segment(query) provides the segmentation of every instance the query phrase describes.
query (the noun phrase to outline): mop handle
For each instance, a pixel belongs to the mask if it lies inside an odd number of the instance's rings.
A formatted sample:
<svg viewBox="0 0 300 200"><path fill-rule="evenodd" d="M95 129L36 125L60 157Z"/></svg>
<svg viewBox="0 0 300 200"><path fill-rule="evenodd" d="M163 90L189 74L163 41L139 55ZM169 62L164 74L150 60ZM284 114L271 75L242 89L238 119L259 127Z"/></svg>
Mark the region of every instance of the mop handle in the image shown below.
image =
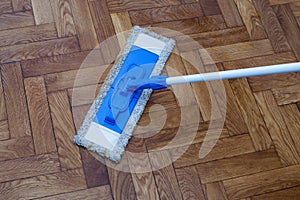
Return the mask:
<svg viewBox="0 0 300 200"><path fill-rule="evenodd" d="M281 64L269 66L265 66L250 68L248 68L233 70L224 71L198 74L182 76L168 77L165 82L169 85L180 84L184 83L199 82L209 81L220 80L238 78L248 77L255 76L261 76L265 75L276 74L292 72L296 72L300 71L300 62L295 63Z"/></svg>

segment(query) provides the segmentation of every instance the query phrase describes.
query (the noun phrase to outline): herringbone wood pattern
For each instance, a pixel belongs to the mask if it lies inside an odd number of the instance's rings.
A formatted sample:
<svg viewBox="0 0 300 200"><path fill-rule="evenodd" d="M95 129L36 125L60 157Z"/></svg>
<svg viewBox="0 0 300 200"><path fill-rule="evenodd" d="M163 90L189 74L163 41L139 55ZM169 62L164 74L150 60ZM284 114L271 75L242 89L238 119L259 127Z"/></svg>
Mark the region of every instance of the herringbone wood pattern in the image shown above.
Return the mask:
<svg viewBox="0 0 300 200"><path fill-rule="evenodd" d="M212 151L203 159L199 159L199 151L211 118L211 102L206 84L198 84L187 85L173 91L185 96L184 108L180 108L172 91L164 90L154 93L139 123L144 124L149 123L149 112L153 117L166 118L166 124L162 130L152 130L158 132L150 137L133 137L126 150L134 152L155 152L154 157L143 157L140 161L129 157L121 161L122 166L129 170L138 164L150 169L162 164L156 162L155 156L166 156L170 159L180 153L180 144L163 151L158 151L168 144L176 132L180 121L180 109L199 108L201 115L199 124L188 124L185 128L187 135L194 126L198 129L195 139L184 154L171 165L157 171L144 173L125 173L105 166L88 151L75 145L72 140L94 98L89 92L94 86L99 84L97 72L101 71L101 67L92 67L85 69L92 77L81 77L81 85L74 85L77 70L90 51L104 40L120 32L130 29L135 25L169 28L187 34L204 47L216 63L219 70L226 70L300 61L300 0L294 0L94 0L1 0L0 7L0 199L141 199L206 199L210 200L235 199L257 200L262 199L300 199L300 73L296 73L239 79L224 81L227 97L227 112L225 124L220 139ZM173 54L167 63L179 71L188 74L196 73L190 63ZM191 50L188 54L205 66L209 66L210 60L204 53L183 42L177 49ZM150 112L149 107L154 104L161 104L164 108ZM74 90L81 94L81 99L71 99ZM183 88L190 88L193 92L181 93Z"/></svg>

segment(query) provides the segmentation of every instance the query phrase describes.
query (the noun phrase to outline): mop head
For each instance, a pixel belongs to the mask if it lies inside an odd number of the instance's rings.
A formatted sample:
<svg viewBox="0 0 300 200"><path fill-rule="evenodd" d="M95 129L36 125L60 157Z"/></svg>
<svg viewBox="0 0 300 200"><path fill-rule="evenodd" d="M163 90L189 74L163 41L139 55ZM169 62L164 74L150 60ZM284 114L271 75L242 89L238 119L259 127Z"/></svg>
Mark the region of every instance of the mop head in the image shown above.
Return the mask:
<svg viewBox="0 0 300 200"><path fill-rule="evenodd" d="M75 143L97 153L102 156L107 158L115 162L119 162L127 144L142 113L151 94L152 89L141 89L130 93L126 85L135 80L148 79L153 76L159 75L172 51L175 45L175 41L139 27L135 25L128 39L124 49L118 61L111 70L102 87L100 93L92 105L77 134L74 138Z"/></svg>

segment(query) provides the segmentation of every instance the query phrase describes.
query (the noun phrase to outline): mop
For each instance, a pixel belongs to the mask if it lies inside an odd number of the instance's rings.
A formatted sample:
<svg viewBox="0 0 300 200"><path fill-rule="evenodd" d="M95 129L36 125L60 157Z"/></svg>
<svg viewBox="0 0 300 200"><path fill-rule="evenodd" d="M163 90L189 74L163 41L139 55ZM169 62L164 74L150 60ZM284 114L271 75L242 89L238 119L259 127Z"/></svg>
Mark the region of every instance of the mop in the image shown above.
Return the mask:
<svg viewBox="0 0 300 200"><path fill-rule="evenodd" d="M119 59L111 70L102 87L100 93L90 108L80 128L74 138L75 143L99 154L100 156L105 157L115 162L119 162L128 142L153 90L158 90L170 87L171 85L187 83L220 80L245 77L266 75L300 71L300 63L293 63L259 67L207 73L173 77L164 76L160 75L163 68L174 47L175 43L173 39L167 38L139 27L135 26L130 34L124 49Z"/></svg>

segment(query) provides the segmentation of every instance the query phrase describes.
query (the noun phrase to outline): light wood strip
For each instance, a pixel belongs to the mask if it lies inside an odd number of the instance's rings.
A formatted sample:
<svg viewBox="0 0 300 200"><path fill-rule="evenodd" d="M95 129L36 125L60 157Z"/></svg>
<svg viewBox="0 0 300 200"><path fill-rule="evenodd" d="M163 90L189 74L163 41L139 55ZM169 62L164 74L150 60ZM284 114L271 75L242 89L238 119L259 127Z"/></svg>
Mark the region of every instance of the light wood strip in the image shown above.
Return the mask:
<svg viewBox="0 0 300 200"><path fill-rule="evenodd" d="M96 84L98 85L91 85L80 87L78 87L71 89L68 90L68 94L72 108L74 106L80 106L85 105L92 104L97 96L101 87L101 84Z"/></svg>
<svg viewBox="0 0 300 200"><path fill-rule="evenodd" d="M277 151L282 163L286 166L298 164L300 163L300 156L297 151L297 150L281 114L274 98L271 91L264 91L262 92L254 93L254 95L262 113L267 126L271 134L270 135L272 139Z"/></svg>
<svg viewBox="0 0 300 200"><path fill-rule="evenodd" d="M260 172L278 168L282 167L280 160L274 148L266 151L256 152L225 159L214 161L197 165L197 170L201 178L201 182L205 184L224 180L246 175Z"/></svg>
<svg viewBox="0 0 300 200"><path fill-rule="evenodd" d="M199 151L201 147L202 143L194 144L190 145L184 153L181 148L178 148L170 150L173 159L181 155L180 159L174 160L174 164L175 168L178 168L206 162L227 158L235 156L254 152L255 150L252 143L251 139L247 133L243 135L235 136L227 138L220 139L209 154L204 158L199 158Z"/></svg>
<svg viewBox="0 0 300 200"><path fill-rule="evenodd" d="M117 36L120 47L124 47L126 43L129 33L124 31L129 30L132 28L132 25L130 17L128 13L129 12L121 12L119 13L112 13L111 16L113 25L116 33L120 33L122 34L118 34ZM123 32L125 32L125 33L121 33Z"/></svg>
<svg viewBox="0 0 300 200"><path fill-rule="evenodd" d="M300 101L300 84L295 84L297 85L286 86L288 87L276 88L272 89L274 96L278 105L284 105L292 103L296 103L296 102Z"/></svg>
<svg viewBox="0 0 300 200"><path fill-rule="evenodd" d="M284 4L291 3L299 1L300 0L269 0L269 1L271 5L275 5Z"/></svg>
<svg viewBox="0 0 300 200"><path fill-rule="evenodd" d="M35 24L38 25L42 24L53 23L54 21L54 20L51 7L50 2L49 0L31 0L32 7L35 20Z"/></svg>
<svg viewBox="0 0 300 200"><path fill-rule="evenodd" d="M271 6L270 7L269 1L263 0L254 0L253 2L261 18L262 23L273 47L275 52L281 52L288 51L291 49L289 44L284 33L283 29L282 29L274 11Z"/></svg>
<svg viewBox="0 0 300 200"><path fill-rule="evenodd" d="M189 166L191 167L187 167L178 169L175 170L179 185L181 190L182 196L184 200L191 199L205 200L205 197L203 192L201 182L200 184L200 179L198 178L198 174L197 170L195 166Z"/></svg>
<svg viewBox="0 0 300 200"><path fill-rule="evenodd" d="M6 120L4 121L0 121L0 140L6 140L10 138L8 126L8 122Z"/></svg>
<svg viewBox="0 0 300 200"><path fill-rule="evenodd" d="M5 160L13 159L30 156L35 154L34 151L34 149L32 141L32 137L28 136L27 137L23 137L19 138L6 140L4 141L0 141L0 153L1 151L0 161Z"/></svg>
<svg viewBox="0 0 300 200"><path fill-rule="evenodd" d="M72 114L70 110L70 105L68 99L67 92L63 91L59 91L61 92L50 93L48 96L53 124L56 139L56 143L58 148L59 157L62 169L64 170L69 169L74 169L82 166L81 162L80 157L78 146L75 145L73 141L73 137L75 134L75 130L72 117Z"/></svg>
<svg viewBox="0 0 300 200"><path fill-rule="evenodd" d="M149 155L152 166L153 171L157 186L160 199L182 199L182 197L173 166L171 164L172 162L171 157L168 152L164 151L157 151ZM163 166L167 166L163 168L162 169Z"/></svg>
<svg viewBox="0 0 300 200"><path fill-rule="evenodd" d="M300 187L298 186L299 187L288 188L290 189L281 190L269 193L256 196L254 196L250 199L255 200L267 200L271 199L274 200L291 199L295 199L299 198L300 194Z"/></svg>
<svg viewBox="0 0 300 200"><path fill-rule="evenodd" d="M79 48L77 38L73 37L68 37L70 38L64 38L45 41L31 43L27 44L23 44L11 46L3 47L0 48L0 62L4 63L6 62L10 62L37 58L49 56L53 56L63 54L75 52L79 52Z"/></svg>
<svg viewBox="0 0 300 200"><path fill-rule="evenodd" d="M12 5L11 0L2 0L0 3L0 14L5 13L13 12L12 11Z"/></svg>
<svg viewBox="0 0 300 200"><path fill-rule="evenodd" d="M243 26L243 22L241 18L237 8L234 2L234 0L217 0L220 7L222 13L226 22L227 26L230 27Z"/></svg>
<svg viewBox="0 0 300 200"><path fill-rule="evenodd" d="M31 0L12 0L12 3L13 9L15 12L27 10L31 10L32 9Z"/></svg>
<svg viewBox="0 0 300 200"><path fill-rule="evenodd" d="M15 29L11 29L2 31L0 31L0 36L2 39L0 42L0 46L8 46L36 42L46 40L57 38L57 34L56 32L55 25L52 23L48 24L45 24L37 26L33 26ZM17 32L19 34L14 34ZM14 35L14 37L11 36Z"/></svg>
<svg viewBox="0 0 300 200"><path fill-rule="evenodd" d="M52 199L61 200L69 199L76 200L83 200L81 199L90 200L100 199L103 200L112 200L112 196L111 196L109 184L105 186L98 187L82 190L76 191L48 197L43 198L39 198L39 200L54 200Z"/></svg>
<svg viewBox="0 0 300 200"><path fill-rule="evenodd" d="M33 26L34 24L34 19L31 11L26 11L24 12L18 12L13 14L9 13L0 15L0 22L1 20L0 30L2 30L16 28L29 26Z"/></svg>
<svg viewBox="0 0 300 200"><path fill-rule="evenodd" d="M222 182L216 182L214 183L209 183L205 185L207 195L207 199L210 200L228 200L224 186Z"/></svg>
<svg viewBox="0 0 300 200"><path fill-rule="evenodd" d="M23 178L26 178L40 175L53 173L58 172L60 172L60 167L58 158L57 154L52 153L54 154L46 154L29 157L15 159L13 160L9 160L0 162L0 182L5 182Z"/></svg>
<svg viewBox="0 0 300 200"><path fill-rule="evenodd" d="M274 52L269 40L265 39L267 40L261 40L249 42L239 43L230 45L214 47L203 49L200 50L201 56L203 60L204 64L210 64L227 61L242 59L258 56L267 55L273 54Z"/></svg>
<svg viewBox="0 0 300 200"><path fill-rule="evenodd" d="M251 39L254 40L262 39L266 38L266 35L260 18L255 8L254 7L253 2L250 0L234 0L242 17L244 23L247 29Z"/></svg>
<svg viewBox="0 0 300 200"><path fill-rule="evenodd" d="M292 49L298 61L300 61L300 39L299 41L300 35L300 30L299 28L296 20L289 5L287 4L283 4L285 5L278 5L274 6L274 9L280 23L284 31Z"/></svg>
<svg viewBox="0 0 300 200"><path fill-rule="evenodd" d="M70 0L70 3L74 20L75 25L78 35L80 46L82 50L89 50L93 49L98 45L98 41L96 33L93 24L89 9L87 0Z"/></svg>
<svg viewBox="0 0 300 200"><path fill-rule="evenodd" d="M6 106L4 93L3 89L2 80L1 70L0 73L0 121L5 120L7 119Z"/></svg>
<svg viewBox="0 0 300 200"><path fill-rule="evenodd" d="M239 199L252 196L274 191L300 185L300 172L299 174L300 166L298 165L288 167L259 173L255 174L227 180L223 181L227 194L230 199Z"/></svg>
<svg viewBox="0 0 300 200"><path fill-rule="evenodd" d="M53 152L57 150L56 147L54 135L53 130L47 98L46 94L46 90L43 77L39 77L35 78L28 78L24 80L25 87L28 106L30 117L32 132L36 154L40 154Z"/></svg>
<svg viewBox="0 0 300 200"><path fill-rule="evenodd" d="M272 144L272 141L270 137L269 132L261 114L258 106L249 86L249 85L246 79L238 79L230 81L233 91L236 96L239 105L241 109L242 114L249 131L249 133L253 141L256 150L264 150L269 149Z"/></svg>
<svg viewBox="0 0 300 200"><path fill-rule="evenodd" d="M86 185L84 175L82 169L73 170L47 175L43 175L31 178L17 180L9 182L1 183L0 188L2 198L9 199L19 199L17 198L25 199L29 199L42 197L52 195L63 193L70 192L83 189L86 189Z"/></svg>
<svg viewBox="0 0 300 200"><path fill-rule="evenodd" d="M70 4L70 0L50 0L53 16L57 31L58 35L58 37L65 37L72 36L76 34L76 31L74 23L71 9Z"/></svg>
<svg viewBox="0 0 300 200"><path fill-rule="evenodd" d="M1 68L5 98L6 102L10 102L6 104L9 126L10 134L11 138L16 138L26 136L31 136L31 131L29 122L28 111L25 94L22 74L20 65L19 63L11 64L2 65Z"/></svg>

